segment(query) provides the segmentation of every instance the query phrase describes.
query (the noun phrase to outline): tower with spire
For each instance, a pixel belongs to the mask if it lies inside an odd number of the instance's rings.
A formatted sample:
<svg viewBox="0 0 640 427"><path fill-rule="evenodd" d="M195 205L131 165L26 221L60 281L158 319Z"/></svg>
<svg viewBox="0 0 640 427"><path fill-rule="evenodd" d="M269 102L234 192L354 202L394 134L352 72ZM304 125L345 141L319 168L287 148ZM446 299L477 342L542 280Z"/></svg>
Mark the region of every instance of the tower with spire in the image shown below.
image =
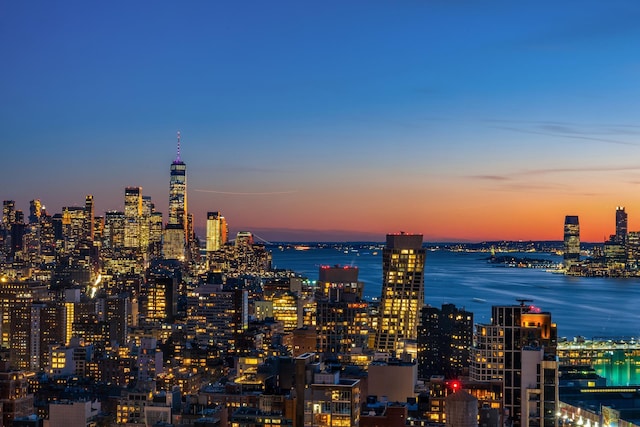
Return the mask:
<svg viewBox="0 0 640 427"><path fill-rule="evenodd" d="M170 169L169 212L168 225L178 225L186 230L187 220L187 192L186 165L181 158L181 136L179 130L177 133L177 154L175 159L172 163Z"/></svg>
<svg viewBox="0 0 640 427"><path fill-rule="evenodd" d="M171 163L170 170L169 207L169 214L168 221L163 234L163 240L162 249L164 258L182 261L186 259L186 251L189 240L187 236L187 198L186 165L181 159L181 144L180 131L177 134L177 152L176 159Z"/></svg>

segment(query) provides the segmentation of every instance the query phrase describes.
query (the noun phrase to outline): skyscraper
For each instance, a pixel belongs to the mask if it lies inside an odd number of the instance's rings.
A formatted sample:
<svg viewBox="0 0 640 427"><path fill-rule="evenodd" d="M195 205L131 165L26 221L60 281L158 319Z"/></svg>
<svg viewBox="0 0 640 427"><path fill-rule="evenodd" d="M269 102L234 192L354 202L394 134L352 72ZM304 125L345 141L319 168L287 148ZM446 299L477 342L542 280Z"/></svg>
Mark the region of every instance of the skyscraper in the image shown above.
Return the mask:
<svg viewBox="0 0 640 427"><path fill-rule="evenodd" d="M30 209L29 222L30 224L37 223L38 223L42 212L41 213L42 209L41 201L39 199L35 199L30 201Z"/></svg>
<svg viewBox="0 0 640 427"><path fill-rule="evenodd" d="M220 212L207 212L206 245L206 251L216 251L221 249L224 244L228 242L228 226L225 217L220 214Z"/></svg>
<svg viewBox="0 0 640 427"><path fill-rule="evenodd" d="M94 221L94 202L93 195L87 195L85 199L85 223L84 225L86 238L91 241L95 240L94 239L95 226Z"/></svg>
<svg viewBox="0 0 640 427"><path fill-rule="evenodd" d="M169 216L168 223L172 225L179 225L186 230L187 210L187 193L186 170L186 165L181 159L181 155L180 151L181 147L180 132L178 132L177 154L176 158L172 163L170 169L170 173Z"/></svg>
<svg viewBox="0 0 640 427"><path fill-rule="evenodd" d="M628 217L624 207L618 206L616 209L616 218L615 239L616 243L624 244L627 242L628 228Z"/></svg>
<svg viewBox="0 0 640 427"><path fill-rule="evenodd" d="M383 279L381 300L379 312L378 330L375 339L375 349L381 351L396 352L399 341L405 339L416 340L420 309L424 303L424 270L426 251L422 247L422 235L416 234L407 234L403 232L398 234L387 234L386 246L383 250Z"/></svg>
<svg viewBox="0 0 640 427"><path fill-rule="evenodd" d="M126 187L125 190L124 217L125 215L125 235L124 246L128 248L138 248L140 245L140 221L142 213L142 187Z"/></svg>
<svg viewBox="0 0 640 427"><path fill-rule="evenodd" d="M452 304L443 304L441 309L427 305L421 309L421 323L419 328L418 345L418 374L420 378L428 379L433 375L444 375L448 378L456 378L467 373L470 361L469 350L473 342L473 313L467 311L463 308L458 308Z"/></svg>
<svg viewBox="0 0 640 427"><path fill-rule="evenodd" d="M564 265L567 270L571 267L571 265L579 262L580 258L580 230L578 216L567 215L565 218L564 229Z"/></svg>
<svg viewBox="0 0 640 427"><path fill-rule="evenodd" d="M11 200L3 200L3 209L2 224L4 228L9 228L11 224L15 223L15 201Z"/></svg>
<svg viewBox="0 0 640 427"><path fill-rule="evenodd" d="M503 385L503 405L506 420L505 425L522 426L529 425L554 426L558 388L558 367L556 359L557 339L557 327L551 320L551 314L530 305L525 305L526 300L521 300L521 304L509 306L492 306L491 324L477 324L472 350L469 376L471 380L483 382L492 381L501 381Z"/></svg>
<svg viewBox="0 0 640 427"><path fill-rule="evenodd" d="M356 349L360 351L367 347L369 331L367 315L368 304L361 300L363 288L363 283L358 280L358 267L346 267L337 266L320 266L317 296L316 320L318 349L321 353L342 354L347 354Z"/></svg>
<svg viewBox="0 0 640 427"><path fill-rule="evenodd" d="M125 237L125 216L123 212L117 211L107 211L105 214L105 219L103 235L103 246L107 248L112 248L119 249L124 247Z"/></svg>
<svg viewBox="0 0 640 427"><path fill-rule="evenodd" d="M124 213L126 218L136 218L142 214L143 201L142 192L142 187L126 187L125 190Z"/></svg>

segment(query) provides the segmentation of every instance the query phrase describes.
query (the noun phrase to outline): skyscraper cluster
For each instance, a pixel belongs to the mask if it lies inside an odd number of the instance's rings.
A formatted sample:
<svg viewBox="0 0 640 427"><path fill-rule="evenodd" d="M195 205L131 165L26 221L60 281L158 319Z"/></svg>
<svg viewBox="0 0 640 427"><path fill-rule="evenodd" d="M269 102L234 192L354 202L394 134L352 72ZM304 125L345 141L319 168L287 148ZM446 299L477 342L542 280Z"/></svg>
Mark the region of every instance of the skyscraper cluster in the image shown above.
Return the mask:
<svg viewBox="0 0 640 427"><path fill-rule="evenodd" d="M578 216L566 216L564 227L564 266L566 274L580 276L625 277L635 277L640 275L640 231L628 231L628 215L624 207L618 206L615 210L615 232L600 246L594 246L588 257L581 260L580 231Z"/></svg>
<svg viewBox="0 0 640 427"><path fill-rule="evenodd" d="M193 217L187 208L187 168L181 157L179 134L177 154L169 169L169 207L167 222L140 186L124 187L124 209L96 215L93 196L87 195L83 206L68 206L52 216L38 199L31 201L27 218L11 200L4 201L0 234L0 390L5 426L21 425L23 415L55 425L294 426L450 425L521 426L550 426L557 422L558 398L557 332L550 315L529 304L493 307L491 322L474 325L473 313L445 302L440 309L424 303L430 297L425 288L426 251L422 235L402 232L387 235L382 250L381 298L370 301L363 297L364 285L355 266L319 265L317 283L291 271L272 269L270 251L248 230L230 236L227 220L217 209L206 213L206 240L200 242L193 229ZM565 224L565 260L580 266L579 219L568 215ZM631 245L635 238L627 230L623 207L616 217L615 245ZM60 417L65 410L74 416L73 422Z"/></svg>

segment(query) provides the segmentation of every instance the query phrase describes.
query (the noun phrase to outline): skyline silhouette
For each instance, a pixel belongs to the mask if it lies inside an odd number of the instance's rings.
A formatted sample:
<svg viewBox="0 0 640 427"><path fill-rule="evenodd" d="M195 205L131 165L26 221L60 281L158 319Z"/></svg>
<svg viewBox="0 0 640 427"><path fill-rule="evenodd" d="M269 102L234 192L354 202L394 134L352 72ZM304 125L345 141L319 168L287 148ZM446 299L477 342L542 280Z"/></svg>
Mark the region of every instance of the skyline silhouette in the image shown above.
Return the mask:
<svg viewBox="0 0 640 427"><path fill-rule="evenodd" d="M40 198L51 212L82 204L86 194L94 194L97 212L122 208L125 186L141 186L166 216L168 211L168 172L175 153L175 131L182 131L181 157L188 166L189 204L198 229L203 229L207 211L222 211L234 229L256 230L274 240L278 234L313 240L319 235L343 236L343 240L366 240L399 229L424 234L426 240L561 240L564 215L580 215L582 241L601 241L614 231L614 207L627 206L630 230L640 230L640 168L634 160L640 153L640 89L637 82L640 7L633 1L562 3L543 1L528 5L508 2L328 2L304 5L294 2L226 4L157 2L93 4L71 1L56 5L45 2L5 4L0 10L0 53L6 66L0 70L0 122L4 164L0 171L2 199L14 200L23 211L31 199Z"/></svg>

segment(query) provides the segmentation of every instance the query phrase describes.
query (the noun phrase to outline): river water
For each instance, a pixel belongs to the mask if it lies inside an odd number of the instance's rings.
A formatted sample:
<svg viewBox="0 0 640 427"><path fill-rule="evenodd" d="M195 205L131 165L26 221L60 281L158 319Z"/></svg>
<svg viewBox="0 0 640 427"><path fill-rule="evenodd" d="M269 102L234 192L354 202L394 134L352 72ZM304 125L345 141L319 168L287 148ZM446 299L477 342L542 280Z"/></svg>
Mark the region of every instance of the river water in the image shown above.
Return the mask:
<svg viewBox="0 0 640 427"><path fill-rule="evenodd" d="M473 312L475 323L490 323L491 305L508 305L517 304L517 299L527 299L542 310L551 313L553 321L558 325L558 336L570 338L578 336L589 338L601 338L640 337L640 279L628 279L573 277L550 273L544 269L528 268L513 268L487 263L488 253L479 252L456 252L437 250L427 252L425 276L425 303L438 307L445 303L452 303ZM364 293L366 298L380 298L382 277L382 263L381 250L363 247L347 248L311 248L307 250L273 247L273 265L278 268L290 269L303 275L312 280L318 280L318 268L322 265L349 265L359 267L359 279L365 284ZM561 261L558 255L538 253L516 254L509 253L514 256Z"/></svg>

